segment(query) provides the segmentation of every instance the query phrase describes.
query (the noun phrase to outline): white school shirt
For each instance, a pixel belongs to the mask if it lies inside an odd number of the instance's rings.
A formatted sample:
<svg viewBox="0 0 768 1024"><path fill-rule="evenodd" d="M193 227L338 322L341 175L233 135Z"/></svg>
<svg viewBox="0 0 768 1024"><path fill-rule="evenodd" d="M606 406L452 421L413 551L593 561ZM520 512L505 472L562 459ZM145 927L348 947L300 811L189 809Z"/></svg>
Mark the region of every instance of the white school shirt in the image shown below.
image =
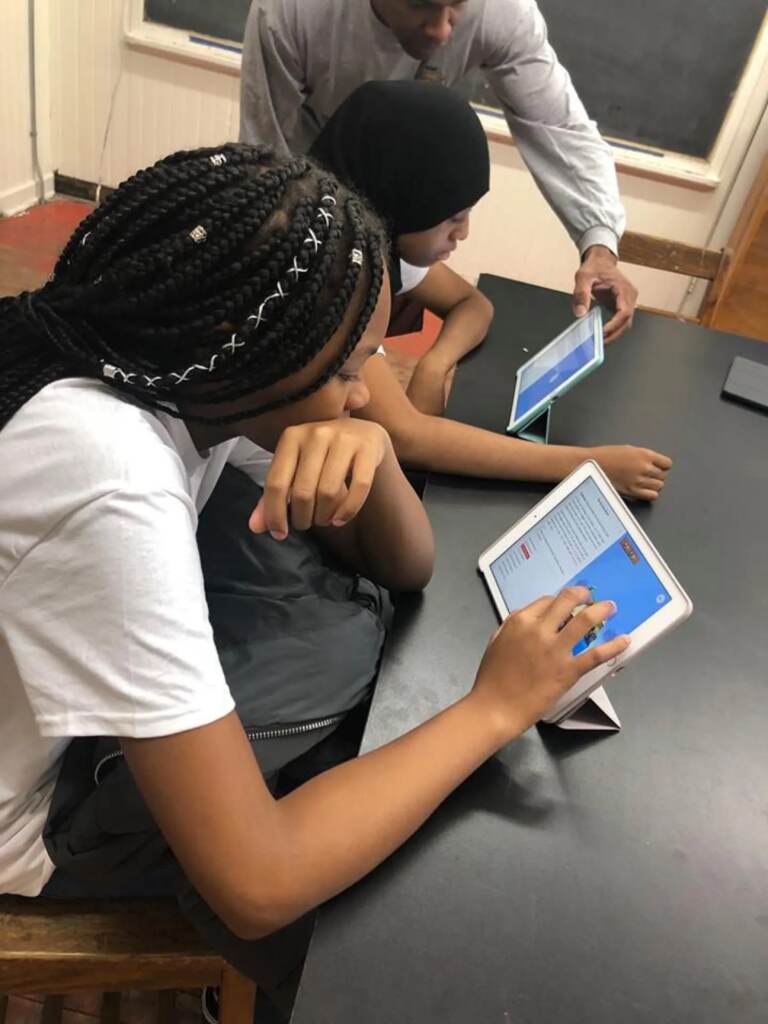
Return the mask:
<svg viewBox="0 0 768 1024"><path fill-rule="evenodd" d="M227 461L239 466L262 483L272 455L241 438L198 453L182 420L146 408L97 381L70 379L52 383L28 401L0 432L0 708L0 892L37 896L53 872L41 836L62 755L71 737L94 735L149 737L172 734L208 724L228 714L234 707L213 642L196 542L197 515L211 493Z"/></svg>
<svg viewBox="0 0 768 1024"><path fill-rule="evenodd" d="M548 39L546 25L535 0L468 0L449 39L425 61L429 75L453 87L470 71L481 68L500 102L513 137L540 190L582 253L592 245L604 244L616 254L625 223L612 152L589 116ZM253 0L245 32L241 77L240 141L274 145L279 152L307 153L325 123L348 96L366 81L414 80L420 71L420 62L406 54L391 31L373 13L370 0Z"/></svg>
<svg viewBox="0 0 768 1024"><path fill-rule="evenodd" d="M396 294L401 295L405 294L413 290L420 285L427 275L432 267L421 267L412 265L401 259L399 265L401 280L401 286Z"/></svg>

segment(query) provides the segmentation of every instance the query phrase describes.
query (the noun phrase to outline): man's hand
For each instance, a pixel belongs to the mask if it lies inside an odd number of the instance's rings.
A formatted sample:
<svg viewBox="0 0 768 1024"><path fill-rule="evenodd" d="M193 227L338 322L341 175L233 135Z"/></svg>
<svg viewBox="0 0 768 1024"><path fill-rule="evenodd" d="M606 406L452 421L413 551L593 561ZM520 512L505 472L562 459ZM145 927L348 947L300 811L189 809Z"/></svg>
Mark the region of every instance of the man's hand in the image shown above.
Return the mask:
<svg viewBox="0 0 768 1024"><path fill-rule="evenodd" d="M631 328L638 294L637 290L618 268L616 256L606 247L597 245L589 248L585 254L582 264L575 276L575 284L573 296L573 307L575 316L582 316L588 312L594 297L606 303L616 311L604 328L604 339L606 343L612 342Z"/></svg>

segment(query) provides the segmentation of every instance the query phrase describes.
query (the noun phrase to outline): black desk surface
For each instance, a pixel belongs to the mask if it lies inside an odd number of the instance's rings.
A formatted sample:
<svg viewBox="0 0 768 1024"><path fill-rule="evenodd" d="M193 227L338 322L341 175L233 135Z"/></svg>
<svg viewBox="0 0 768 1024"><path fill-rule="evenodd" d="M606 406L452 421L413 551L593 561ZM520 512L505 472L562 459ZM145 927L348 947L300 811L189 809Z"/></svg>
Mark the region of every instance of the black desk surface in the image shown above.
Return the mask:
<svg viewBox="0 0 768 1024"><path fill-rule="evenodd" d="M531 730L492 759L449 799L415 838L370 877L321 910L293 1018L295 1024L740 1024L768 1021L768 415L721 399L720 388L736 353L768 364L768 345L641 313L632 332L607 350L605 365L554 407L551 441L585 444L633 442L665 451L676 463L659 503L635 508L639 519L694 600L694 617L628 667L609 687L624 727L618 736L580 738L546 726ZM431 477L425 497L439 545L435 576L425 595L400 606L363 745L374 748L436 712L467 690L496 618L476 571L477 554L532 505L547 487ZM569 322L569 298L543 289L485 276L480 284L497 309L491 335L458 370L448 414L491 429L504 430L516 366Z"/></svg>

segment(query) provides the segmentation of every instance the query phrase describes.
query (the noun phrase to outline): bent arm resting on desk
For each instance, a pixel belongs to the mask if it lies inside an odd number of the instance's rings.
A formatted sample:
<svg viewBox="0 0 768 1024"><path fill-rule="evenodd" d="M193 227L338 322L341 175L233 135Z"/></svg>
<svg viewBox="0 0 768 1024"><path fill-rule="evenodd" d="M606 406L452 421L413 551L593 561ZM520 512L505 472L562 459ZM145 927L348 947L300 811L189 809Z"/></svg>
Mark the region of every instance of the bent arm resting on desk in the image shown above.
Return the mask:
<svg viewBox="0 0 768 1024"><path fill-rule="evenodd" d="M623 652L628 642L622 637L573 657L571 647L613 609L608 601L584 608L562 629L562 624L588 595L582 587L551 598L543 598L507 619L488 648L472 691L446 710L392 743L323 773L277 802L267 789L242 728L234 713L199 729L151 739L123 739L129 765L154 816L188 876L215 912L242 938L258 938L284 926L363 877L409 838L452 790L502 745L529 728L582 674Z"/></svg>
<svg viewBox="0 0 768 1024"><path fill-rule="evenodd" d="M380 423L389 433L398 457L408 467L436 472L487 478L552 482L561 480L586 459L593 458L601 465L617 488L626 496L653 501L662 489L672 460L652 450L626 445L591 448L559 445L541 445L478 428L443 417L423 414L415 408L403 391L383 356L375 355L367 361L364 373L371 397L369 403L355 415Z"/></svg>
<svg viewBox="0 0 768 1024"><path fill-rule="evenodd" d="M420 360L415 370L408 389L408 395L414 406L422 412L440 416L444 410L447 377L459 361L482 341L493 318L493 305L479 290L440 262L432 266L423 281L406 295L443 320L443 325L433 346Z"/></svg>
<svg viewBox="0 0 768 1024"><path fill-rule="evenodd" d="M423 506L403 474L386 431L380 425L344 417L331 421L293 425L282 432L265 479L263 494L249 520L250 529L256 533L269 532L277 543L287 537L289 524L299 530L314 529L328 547L354 569L392 590L420 590L428 583L433 569L434 547L431 528Z"/></svg>
<svg viewBox="0 0 768 1024"><path fill-rule="evenodd" d="M357 516L344 528L316 528L315 532L323 542L357 570L388 589L400 591L416 591L425 588L431 578L434 562L434 541L430 523L422 503L404 475L390 444L387 453L378 470L368 498Z"/></svg>

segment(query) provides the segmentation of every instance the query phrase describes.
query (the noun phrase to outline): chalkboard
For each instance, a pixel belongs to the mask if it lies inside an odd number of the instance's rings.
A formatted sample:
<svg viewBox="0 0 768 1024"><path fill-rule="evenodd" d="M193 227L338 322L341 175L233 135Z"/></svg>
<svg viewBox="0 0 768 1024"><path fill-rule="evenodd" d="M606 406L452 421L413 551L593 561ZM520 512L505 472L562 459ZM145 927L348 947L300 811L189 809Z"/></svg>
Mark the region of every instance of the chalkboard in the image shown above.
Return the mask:
<svg viewBox="0 0 768 1024"><path fill-rule="evenodd" d="M605 136L697 157L707 157L712 149L766 13L766 0L537 0L549 28L549 37L588 111ZM498 102L482 75L476 72L459 87L463 94L475 102L498 109Z"/></svg>
<svg viewBox="0 0 768 1024"><path fill-rule="evenodd" d="M602 132L613 139L704 158L712 149L766 12L766 0L538 0L549 28L550 38L592 118L597 121ZM241 43L251 0L145 0L145 20ZM498 110L498 102L481 72L474 72L456 88L471 101Z"/></svg>
<svg viewBox="0 0 768 1024"><path fill-rule="evenodd" d="M239 43L243 42L245 23L252 0L145 0L144 17L146 21L155 22L189 31Z"/></svg>

